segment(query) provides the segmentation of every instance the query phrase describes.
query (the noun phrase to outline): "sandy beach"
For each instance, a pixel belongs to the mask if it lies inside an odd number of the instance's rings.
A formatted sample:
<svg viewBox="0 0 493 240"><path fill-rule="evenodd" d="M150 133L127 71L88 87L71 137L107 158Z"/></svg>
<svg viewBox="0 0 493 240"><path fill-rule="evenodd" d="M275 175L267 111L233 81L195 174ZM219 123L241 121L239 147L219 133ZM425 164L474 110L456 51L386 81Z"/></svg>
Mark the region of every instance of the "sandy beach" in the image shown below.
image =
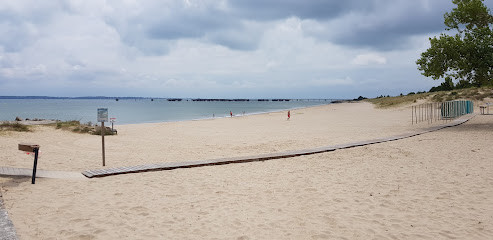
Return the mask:
<svg viewBox="0 0 493 240"><path fill-rule="evenodd" d="M0 176L1 192L8 212L21 239L384 239L493 239L493 233L493 133L493 115L478 115L463 125L397 141L307 156L259 162L123 175L96 179L56 179L40 178L33 186L28 178ZM291 119L287 120L286 112L208 120L150 124L118 125L118 136L107 136L107 167L128 166L146 163L187 161L277 152L339 144L395 135L414 131L431 126L425 123L411 125L410 107L375 109L369 102L327 105L291 111ZM21 133L8 132L0 134L0 166L31 168L33 159L17 151L17 144L26 141L40 144L42 152L39 169L73 171L101 168L101 137L73 133L44 126L36 126L35 132Z"/></svg>
<svg viewBox="0 0 493 240"><path fill-rule="evenodd" d="M331 145L364 140L412 131L410 110L405 108L388 110L375 110L370 103L345 103L293 110L291 120L287 121L287 111L250 116L194 121L125 125L115 125L119 135L105 137L107 167L129 166L147 163L186 161L277 152ZM78 171L102 167L101 152L101 137L84 134L74 134L60 129L55 131L53 127L37 126L35 131L30 133L16 133L0 138L0 150L2 154L0 164L13 167L31 167L32 162L29 158L22 160L16 144L27 141L41 145L42 158L39 169ZM417 127L426 127L426 123Z"/></svg>

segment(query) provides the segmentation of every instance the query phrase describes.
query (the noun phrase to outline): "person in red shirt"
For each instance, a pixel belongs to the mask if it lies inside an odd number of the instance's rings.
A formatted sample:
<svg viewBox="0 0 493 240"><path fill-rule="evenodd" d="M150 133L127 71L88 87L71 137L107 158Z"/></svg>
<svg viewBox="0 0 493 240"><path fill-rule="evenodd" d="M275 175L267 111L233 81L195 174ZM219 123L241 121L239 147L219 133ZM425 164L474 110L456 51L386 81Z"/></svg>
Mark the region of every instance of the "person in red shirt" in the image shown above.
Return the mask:
<svg viewBox="0 0 493 240"><path fill-rule="evenodd" d="M289 110L287 115L288 117L288 121L290 118L290 111Z"/></svg>
<svg viewBox="0 0 493 240"><path fill-rule="evenodd" d="M230 113L231 118L233 115L231 110Z"/></svg>

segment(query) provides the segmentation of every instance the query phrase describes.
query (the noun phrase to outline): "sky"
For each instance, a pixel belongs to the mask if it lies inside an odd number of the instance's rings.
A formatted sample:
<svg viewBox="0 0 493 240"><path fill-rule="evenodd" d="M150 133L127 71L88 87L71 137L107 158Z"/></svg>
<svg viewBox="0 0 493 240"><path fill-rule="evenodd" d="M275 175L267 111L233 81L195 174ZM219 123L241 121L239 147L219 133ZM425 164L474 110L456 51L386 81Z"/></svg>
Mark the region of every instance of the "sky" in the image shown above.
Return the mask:
<svg viewBox="0 0 493 240"><path fill-rule="evenodd" d="M444 32L443 15L454 7L450 0L204 0L84 0L66 1L2 0L0 7L0 96L116 96L230 98L355 98L359 96L372 97L428 90L442 83L420 75L415 62L429 46L429 38ZM493 2L488 0L484 3L492 10Z"/></svg>

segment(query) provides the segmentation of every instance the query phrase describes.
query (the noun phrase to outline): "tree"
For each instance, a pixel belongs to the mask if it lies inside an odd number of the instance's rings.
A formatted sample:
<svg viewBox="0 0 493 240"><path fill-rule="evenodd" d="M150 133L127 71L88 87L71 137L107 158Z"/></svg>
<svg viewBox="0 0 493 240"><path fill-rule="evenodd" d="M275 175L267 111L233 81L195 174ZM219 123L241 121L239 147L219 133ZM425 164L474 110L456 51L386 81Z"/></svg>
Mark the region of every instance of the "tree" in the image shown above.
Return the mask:
<svg viewBox="0 0 493 240"><path fill-rule="evenodd" d="M453 83L451 78L450 77L446 77L444 82L439 86L435 87L433 87L428 91L431 92L442 91L446 91L453 90L454 88L454 83Z"/></svg>
<svg viewBox="0 0 493 240"><path fill-rule="evenodd" d="M455 36L450 36L442 33L439 38L435 37L429 39L431 47L421 54L421 58L416 61L418 68L424 76L431 77L435 80L445 77L451 77L462 84L469 83L475 86L493 85L493 29L492 31L493 17L488 8L484 5L483 0L451 0L457 6L449 13L445 13L444 17L444 21L447 31L455 32Z"/></svg>

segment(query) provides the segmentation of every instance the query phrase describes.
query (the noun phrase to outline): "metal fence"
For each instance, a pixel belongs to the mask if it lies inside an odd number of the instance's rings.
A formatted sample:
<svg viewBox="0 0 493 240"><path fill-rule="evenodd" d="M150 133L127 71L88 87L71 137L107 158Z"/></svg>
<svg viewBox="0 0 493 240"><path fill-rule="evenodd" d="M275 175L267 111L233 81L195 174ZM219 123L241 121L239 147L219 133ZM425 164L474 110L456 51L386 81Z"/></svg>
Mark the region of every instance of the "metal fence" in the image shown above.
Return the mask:
<svg viewBox="0 0 493 240"><path fill-rule="evenodd" d="M449 101L437 103L428 103L412 106L412 124L417 124L421 122L427 122L430 124L434 122L441 121L448 121L464 115L469 114L474 112L474 105L472 101L466 100L456 100L454 101Z"/></svg>

